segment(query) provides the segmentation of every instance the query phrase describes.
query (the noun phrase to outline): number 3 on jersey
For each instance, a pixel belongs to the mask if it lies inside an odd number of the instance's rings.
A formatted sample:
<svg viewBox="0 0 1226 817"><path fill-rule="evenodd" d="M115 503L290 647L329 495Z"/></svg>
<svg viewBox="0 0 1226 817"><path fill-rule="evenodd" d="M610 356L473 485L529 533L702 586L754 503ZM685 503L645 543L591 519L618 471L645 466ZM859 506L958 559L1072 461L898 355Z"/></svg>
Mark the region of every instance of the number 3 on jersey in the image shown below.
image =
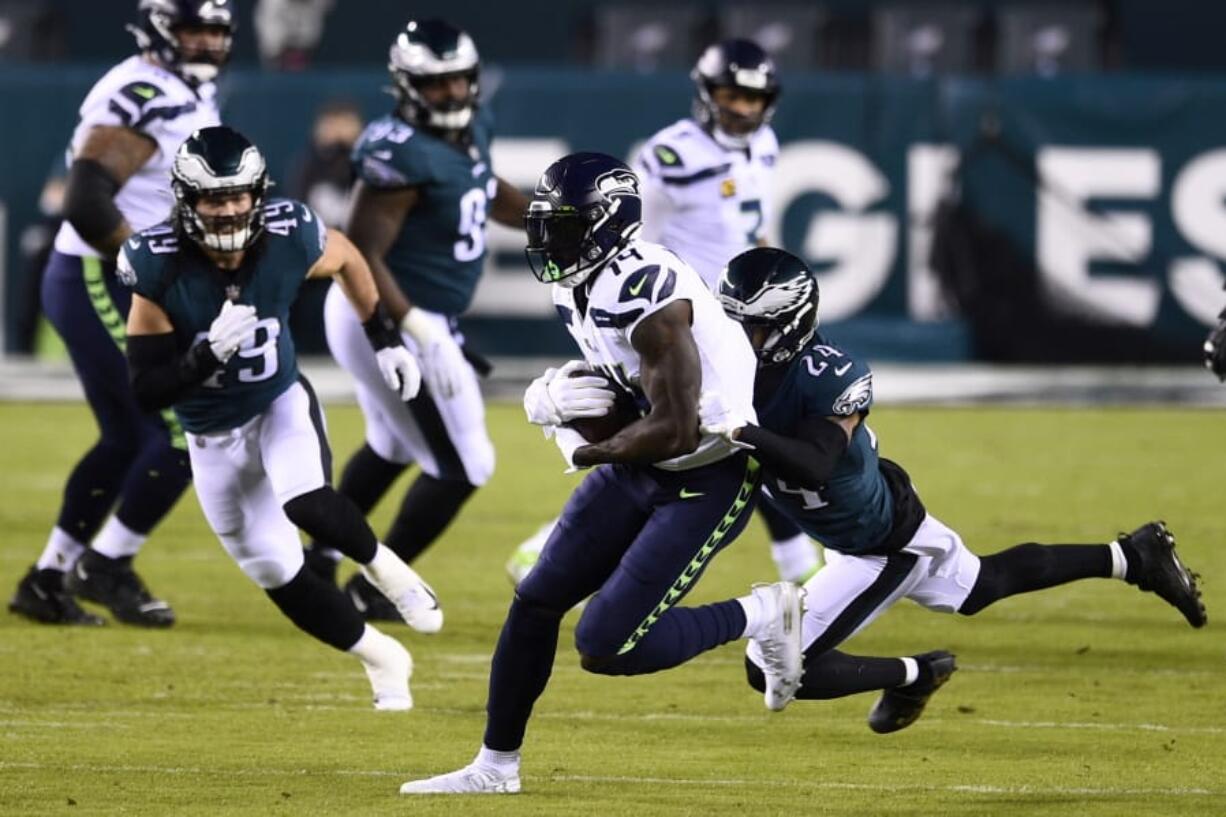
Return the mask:
<svg viewBox="0 0 1226 817"><path fill-rule="evenodd" d="M485 226L487 219L488 204L496 197L497 187L497 178L491 178L485 190L479 187L470 189L459 200L459 219L458 232L461 238L453 244L454 259L461 262L469 262L481 257L485 249Z"/></svg>

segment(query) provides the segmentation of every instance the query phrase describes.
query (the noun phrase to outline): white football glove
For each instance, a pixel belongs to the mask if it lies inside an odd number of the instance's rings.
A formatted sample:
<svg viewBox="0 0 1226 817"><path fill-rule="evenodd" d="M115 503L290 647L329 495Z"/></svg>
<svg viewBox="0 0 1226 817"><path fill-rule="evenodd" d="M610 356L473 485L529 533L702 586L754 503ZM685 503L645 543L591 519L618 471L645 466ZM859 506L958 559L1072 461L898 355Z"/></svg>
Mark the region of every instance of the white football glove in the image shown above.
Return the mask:
<svg viewBox="0 0 1226 817"><path fill-rule="evenodd" d="M562 366L548 384L547 392L563 423L574 419L600 417L607 415L614 404L616 395L609 387L609 381L604 377L594 373L572 376L575 371L586 371L587 365L584 361L572 360Z"/></svg>
<svg viewBox="0 0 1226 817"><path fill-rule="evenodd" d="M584 370L587 366L583 361L571 360L557 370L551 368L531 383L525 393L524 406L529 422L539 425L559 425L577 418L601 417L607 415L615 402L615 395L608 387L608 380L602 376L591 374L571 377L572 372Z"/></svg>
<svg viewBox="0 0 1226 817"><path fill-rule="evenodd" d="M377 350L375 356L381 374L385 382L390 389L399 393L402 400L407 401L413 399L419 392L422 378L421 371L413 355L402 344Z"/></svg>
<svg viewBox="0 0 1226 817"><path fill-rule="evenodd" d="M736 439L735 434L748 423L747 419L727 405L717 391L704 391L701 396L699 406L699 423L701 433L721 437L736 448L751 449L755 446Z"/></svg>
<svg viewBox="0 0 1226 817"><path fill-rule="evenodd" d="M237 304L227 299L223 304L219 313L210 326L207 339L213 354L224 365L241 346L253 338L258 320L254 306L243 304Z"/></svg>
<svg viewBox="0 0 1226 817"><path fill-rule="evenodd" d="M550 366L543 374L532 381L524 394L523 404L528 421L533 424L541 426L559 426L562 421L557 409L548 393L548 384L555 376L558 370Z"/></svg>
<svg viewBox="0 0 1226 817"><path fill-rule="evenodd" d="M422 376L430 392L437 398L450 399L463 390L468 381L468 364L459 346L445 329L437 325L417 307L411 307L401 322L400 328L412 337L418 349Z"/></svg>

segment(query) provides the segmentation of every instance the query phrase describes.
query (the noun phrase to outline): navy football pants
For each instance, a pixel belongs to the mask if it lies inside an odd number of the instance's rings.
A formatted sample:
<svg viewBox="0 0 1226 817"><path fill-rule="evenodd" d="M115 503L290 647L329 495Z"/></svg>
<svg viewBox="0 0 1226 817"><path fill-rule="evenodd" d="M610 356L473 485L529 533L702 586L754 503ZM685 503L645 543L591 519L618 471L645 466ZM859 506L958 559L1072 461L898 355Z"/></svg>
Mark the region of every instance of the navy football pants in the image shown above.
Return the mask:
<svg viewBox="0 0 1226 817"><path fill-rule="evenodd" d="M544 690L554 661L561 617L575 604L594 593L576 626L575 639L585 669L602 674L630 675L648 673L676 666L705 651L740 637L747 623L742 607L734 600L690 608L676 606L692 588L715 554L739 535L748 520L756 494L759 467L743 453L705 467L679 472L622 465L600 466L586 478L570 498L535 567L517 589L492 661L485 746L501 751L519 748L535 701Z"/></svg>
<svg viewBox="0 0 1226 817"><path fill-rule="evenodd" d="M99 441L83 455L68 477L57 525L79 542L89 543L113 508L121 522L136 533L147 534L172 507L190 482L190 467L177 422L168 410L160 415L141 412L130 389L125 353L127 316L131 299L130 292L115 279L114 266L98 260L52 252L42 281L42 302L44 311L64 341L100 431Z"/></svg>

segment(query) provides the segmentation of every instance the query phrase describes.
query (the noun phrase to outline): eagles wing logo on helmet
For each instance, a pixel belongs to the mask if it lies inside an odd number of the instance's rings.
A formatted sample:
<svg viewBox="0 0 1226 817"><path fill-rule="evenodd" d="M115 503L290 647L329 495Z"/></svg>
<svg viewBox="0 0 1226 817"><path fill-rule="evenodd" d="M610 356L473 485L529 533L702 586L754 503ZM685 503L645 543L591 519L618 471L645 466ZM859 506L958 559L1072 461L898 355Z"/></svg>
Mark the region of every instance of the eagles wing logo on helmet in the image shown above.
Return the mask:
<svg viewBox="0 0 1226 817"><path fill-rule="evenodd" d="M720 299L726 310L741 315L768 319L772 319L793 309L809 300L814 284L813 279L806 276L794 278L777 285L762 288L743 302L732 296L721 291Z"/></svg>
<svg viewBox="0 0 1226 817"><path fill-rule="evenodd" d="M872 394L872 374L868 373L859 378L848 386L833 404L832 410L836 415L849 416L864 408L871 402Z"/></svg>

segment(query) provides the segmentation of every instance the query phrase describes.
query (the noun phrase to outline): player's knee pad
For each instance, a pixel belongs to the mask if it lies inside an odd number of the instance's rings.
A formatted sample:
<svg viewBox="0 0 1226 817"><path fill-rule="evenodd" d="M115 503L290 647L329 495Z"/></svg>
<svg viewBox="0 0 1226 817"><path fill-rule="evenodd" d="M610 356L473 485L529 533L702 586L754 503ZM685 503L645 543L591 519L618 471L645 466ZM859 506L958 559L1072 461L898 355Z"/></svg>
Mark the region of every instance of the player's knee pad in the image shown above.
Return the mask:
<svg viewBox="0 0 1226 817"><path fill-rule="evenodd" d="M304 564L300 551L296 559L281 557L270 554L251 555L237 560L240 569L258 586L266 590L272 590L288 584L297 574Z"/></svg>

